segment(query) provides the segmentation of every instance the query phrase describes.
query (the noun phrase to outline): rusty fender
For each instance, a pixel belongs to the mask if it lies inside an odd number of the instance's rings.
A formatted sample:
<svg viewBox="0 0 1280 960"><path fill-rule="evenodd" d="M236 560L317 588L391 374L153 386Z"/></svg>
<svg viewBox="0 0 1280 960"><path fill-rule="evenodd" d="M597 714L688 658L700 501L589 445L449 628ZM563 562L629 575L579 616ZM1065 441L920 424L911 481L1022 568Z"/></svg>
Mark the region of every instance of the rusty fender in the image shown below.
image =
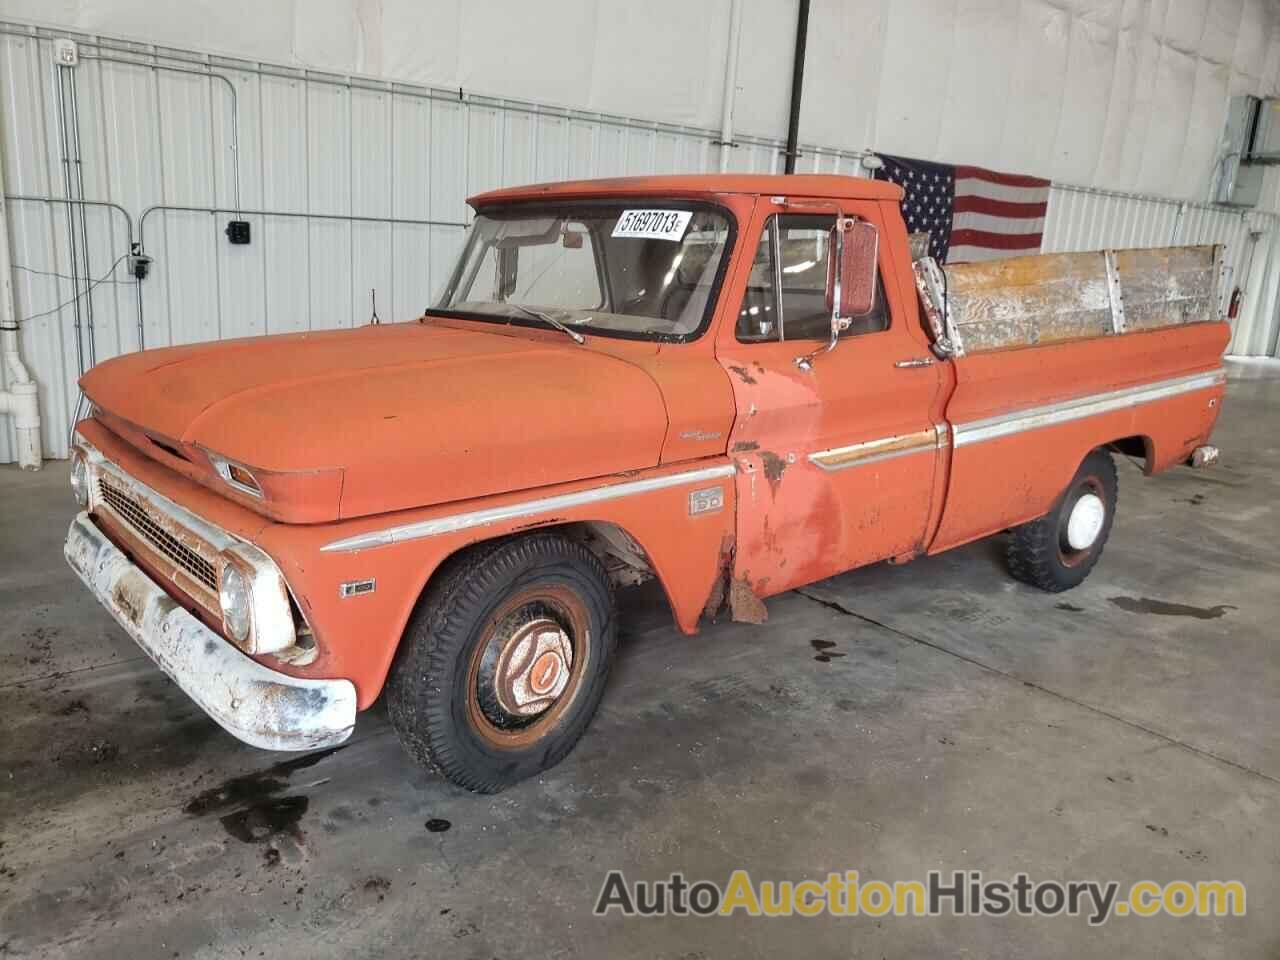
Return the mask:
<svg viewBox="0 0 1280 960"><path fill-rule="evenodd" d="M354 728L357 692L349 681L294 678L274 671L243 654L177 604L99 530L84 512L73 520L64 547L65 558L91 591L156 664L167 674L224 729L249 745L272 750L308 750L345 742Z"/></svg>

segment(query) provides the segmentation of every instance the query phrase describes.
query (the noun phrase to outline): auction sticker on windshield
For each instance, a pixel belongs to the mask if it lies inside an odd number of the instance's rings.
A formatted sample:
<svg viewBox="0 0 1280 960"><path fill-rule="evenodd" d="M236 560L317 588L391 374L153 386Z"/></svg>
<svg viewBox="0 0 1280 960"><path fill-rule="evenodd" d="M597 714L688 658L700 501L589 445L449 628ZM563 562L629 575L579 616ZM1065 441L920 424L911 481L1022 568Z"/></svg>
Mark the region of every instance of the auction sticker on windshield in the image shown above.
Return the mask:
<svg viewBox="0 0 1280 960"><path fill-rule="evenodd" d="M613 238L637 238L666 240L678 242L682 239L692 215L692 211L682 211L659 209L624 210L619 217L612 233Z"/></svg>

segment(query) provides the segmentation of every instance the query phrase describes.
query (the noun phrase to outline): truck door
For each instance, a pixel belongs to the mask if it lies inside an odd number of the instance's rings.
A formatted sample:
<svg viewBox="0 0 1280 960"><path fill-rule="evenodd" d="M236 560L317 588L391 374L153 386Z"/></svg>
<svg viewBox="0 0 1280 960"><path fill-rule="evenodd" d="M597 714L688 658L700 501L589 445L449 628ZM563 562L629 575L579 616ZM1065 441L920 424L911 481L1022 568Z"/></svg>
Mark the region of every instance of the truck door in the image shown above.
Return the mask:
<svg viewBox="0 0 1280 960"><path fill-rule="evenodd" d="M795 360L823 347L829 341L830 309L825 302L829 238L837 204L831 200L760 199L744 238L755 252L749 273L739 269L727 296L741 299L735 323L723 323L717 335L717 359L730 375L737 411L728 451L737 466L737 530L733 575L739 590L744 583L758 596L768 596L876 560L919 554L930 520L940 445L948 441L941 415L941 377L917 318L904 230L894 210L895 230L886 230L879 201L840 201L840 211L880 225L880 282L873 314L854 321L833 350L817 356L806 371Z"/></svg>

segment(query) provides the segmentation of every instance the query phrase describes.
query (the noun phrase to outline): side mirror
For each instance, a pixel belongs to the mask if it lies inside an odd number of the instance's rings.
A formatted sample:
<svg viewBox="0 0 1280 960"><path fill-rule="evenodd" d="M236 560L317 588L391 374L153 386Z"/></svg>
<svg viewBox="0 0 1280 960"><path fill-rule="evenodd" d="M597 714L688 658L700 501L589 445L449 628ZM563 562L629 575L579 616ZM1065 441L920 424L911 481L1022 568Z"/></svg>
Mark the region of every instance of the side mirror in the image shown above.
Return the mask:
<svg viewBox="0 0 1280 960"><path fill-rule="evenodd" d="M878 228L866 220L845 219L836 226L843 234L843 242L839 255L842 276L840 317L857 318L868 316L874 308L877 289L878 267Z"/></svg>
<svg viewBox="0 0 1280 960"><path fill-rule="evenodd" d="M870 222L854 218L838 217L831 233L829 248L826 303L831 312L830 340L825 347L811 354L796 358L795 363L801 370L810 370L816 357L833 349L837 345L840 333L849 327L851 320L868 315L874 310L878 275L878 228Z"/></svg>
<svg viewBox="0 0 1280 960"><path fill-rule="evenodd" d="M851 319L869 315L874 307L877 283L878 229L868 221L851 218L839 218L832 230L830 248L834 252L828 257L827 306L833 313L833 329L837 319ZM835 328L835 332L844 329L845 325Z"/></svg>

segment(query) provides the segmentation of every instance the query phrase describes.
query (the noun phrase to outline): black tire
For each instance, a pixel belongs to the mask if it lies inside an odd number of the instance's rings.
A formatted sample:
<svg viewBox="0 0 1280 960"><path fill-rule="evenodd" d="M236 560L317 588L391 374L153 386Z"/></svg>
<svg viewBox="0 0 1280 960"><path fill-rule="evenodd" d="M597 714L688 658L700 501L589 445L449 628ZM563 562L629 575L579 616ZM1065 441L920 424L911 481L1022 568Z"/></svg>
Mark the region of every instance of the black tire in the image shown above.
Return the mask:
<svg viewBox="0 0 1280 960"><path fill-rule="evenodd" d="M601 561L582 545L553 533L536 533L477 545L452 560L433 579L410 620L387 682L388 715L404 747L417 761L469 790L490 794L550 768L567 755L585 731L601 700L617 642L611 584ZM529 697L537 667L547 655L555 662L556 683L562 670L566 683L537 715L525 717L506 710L518 700L514 685L501 686L509 700L497 691L506 678L524 672L524 695ZM569 647L554 647L556 654L537 654L545 635L565 637ZM535 700L511 709L537 709L543 701Z"/></svg>
<svg viewBox="0 0 1280 960"><path fill-rule="evenodd" d="M1111 454L1098 448L1087 456L1064 493L1049 514L1013 529L1007 555L1010 572L1014 578L1049 592L1057 593L1073 588L1085 580L1100 558L1110 532L1116 509L1118 487L1117 474ZM1078 502L1087 494L1092 494L1100 500L1105 511L1095 539L1085 548L1074 549L1067 538L1068 522Z"/></svg>

